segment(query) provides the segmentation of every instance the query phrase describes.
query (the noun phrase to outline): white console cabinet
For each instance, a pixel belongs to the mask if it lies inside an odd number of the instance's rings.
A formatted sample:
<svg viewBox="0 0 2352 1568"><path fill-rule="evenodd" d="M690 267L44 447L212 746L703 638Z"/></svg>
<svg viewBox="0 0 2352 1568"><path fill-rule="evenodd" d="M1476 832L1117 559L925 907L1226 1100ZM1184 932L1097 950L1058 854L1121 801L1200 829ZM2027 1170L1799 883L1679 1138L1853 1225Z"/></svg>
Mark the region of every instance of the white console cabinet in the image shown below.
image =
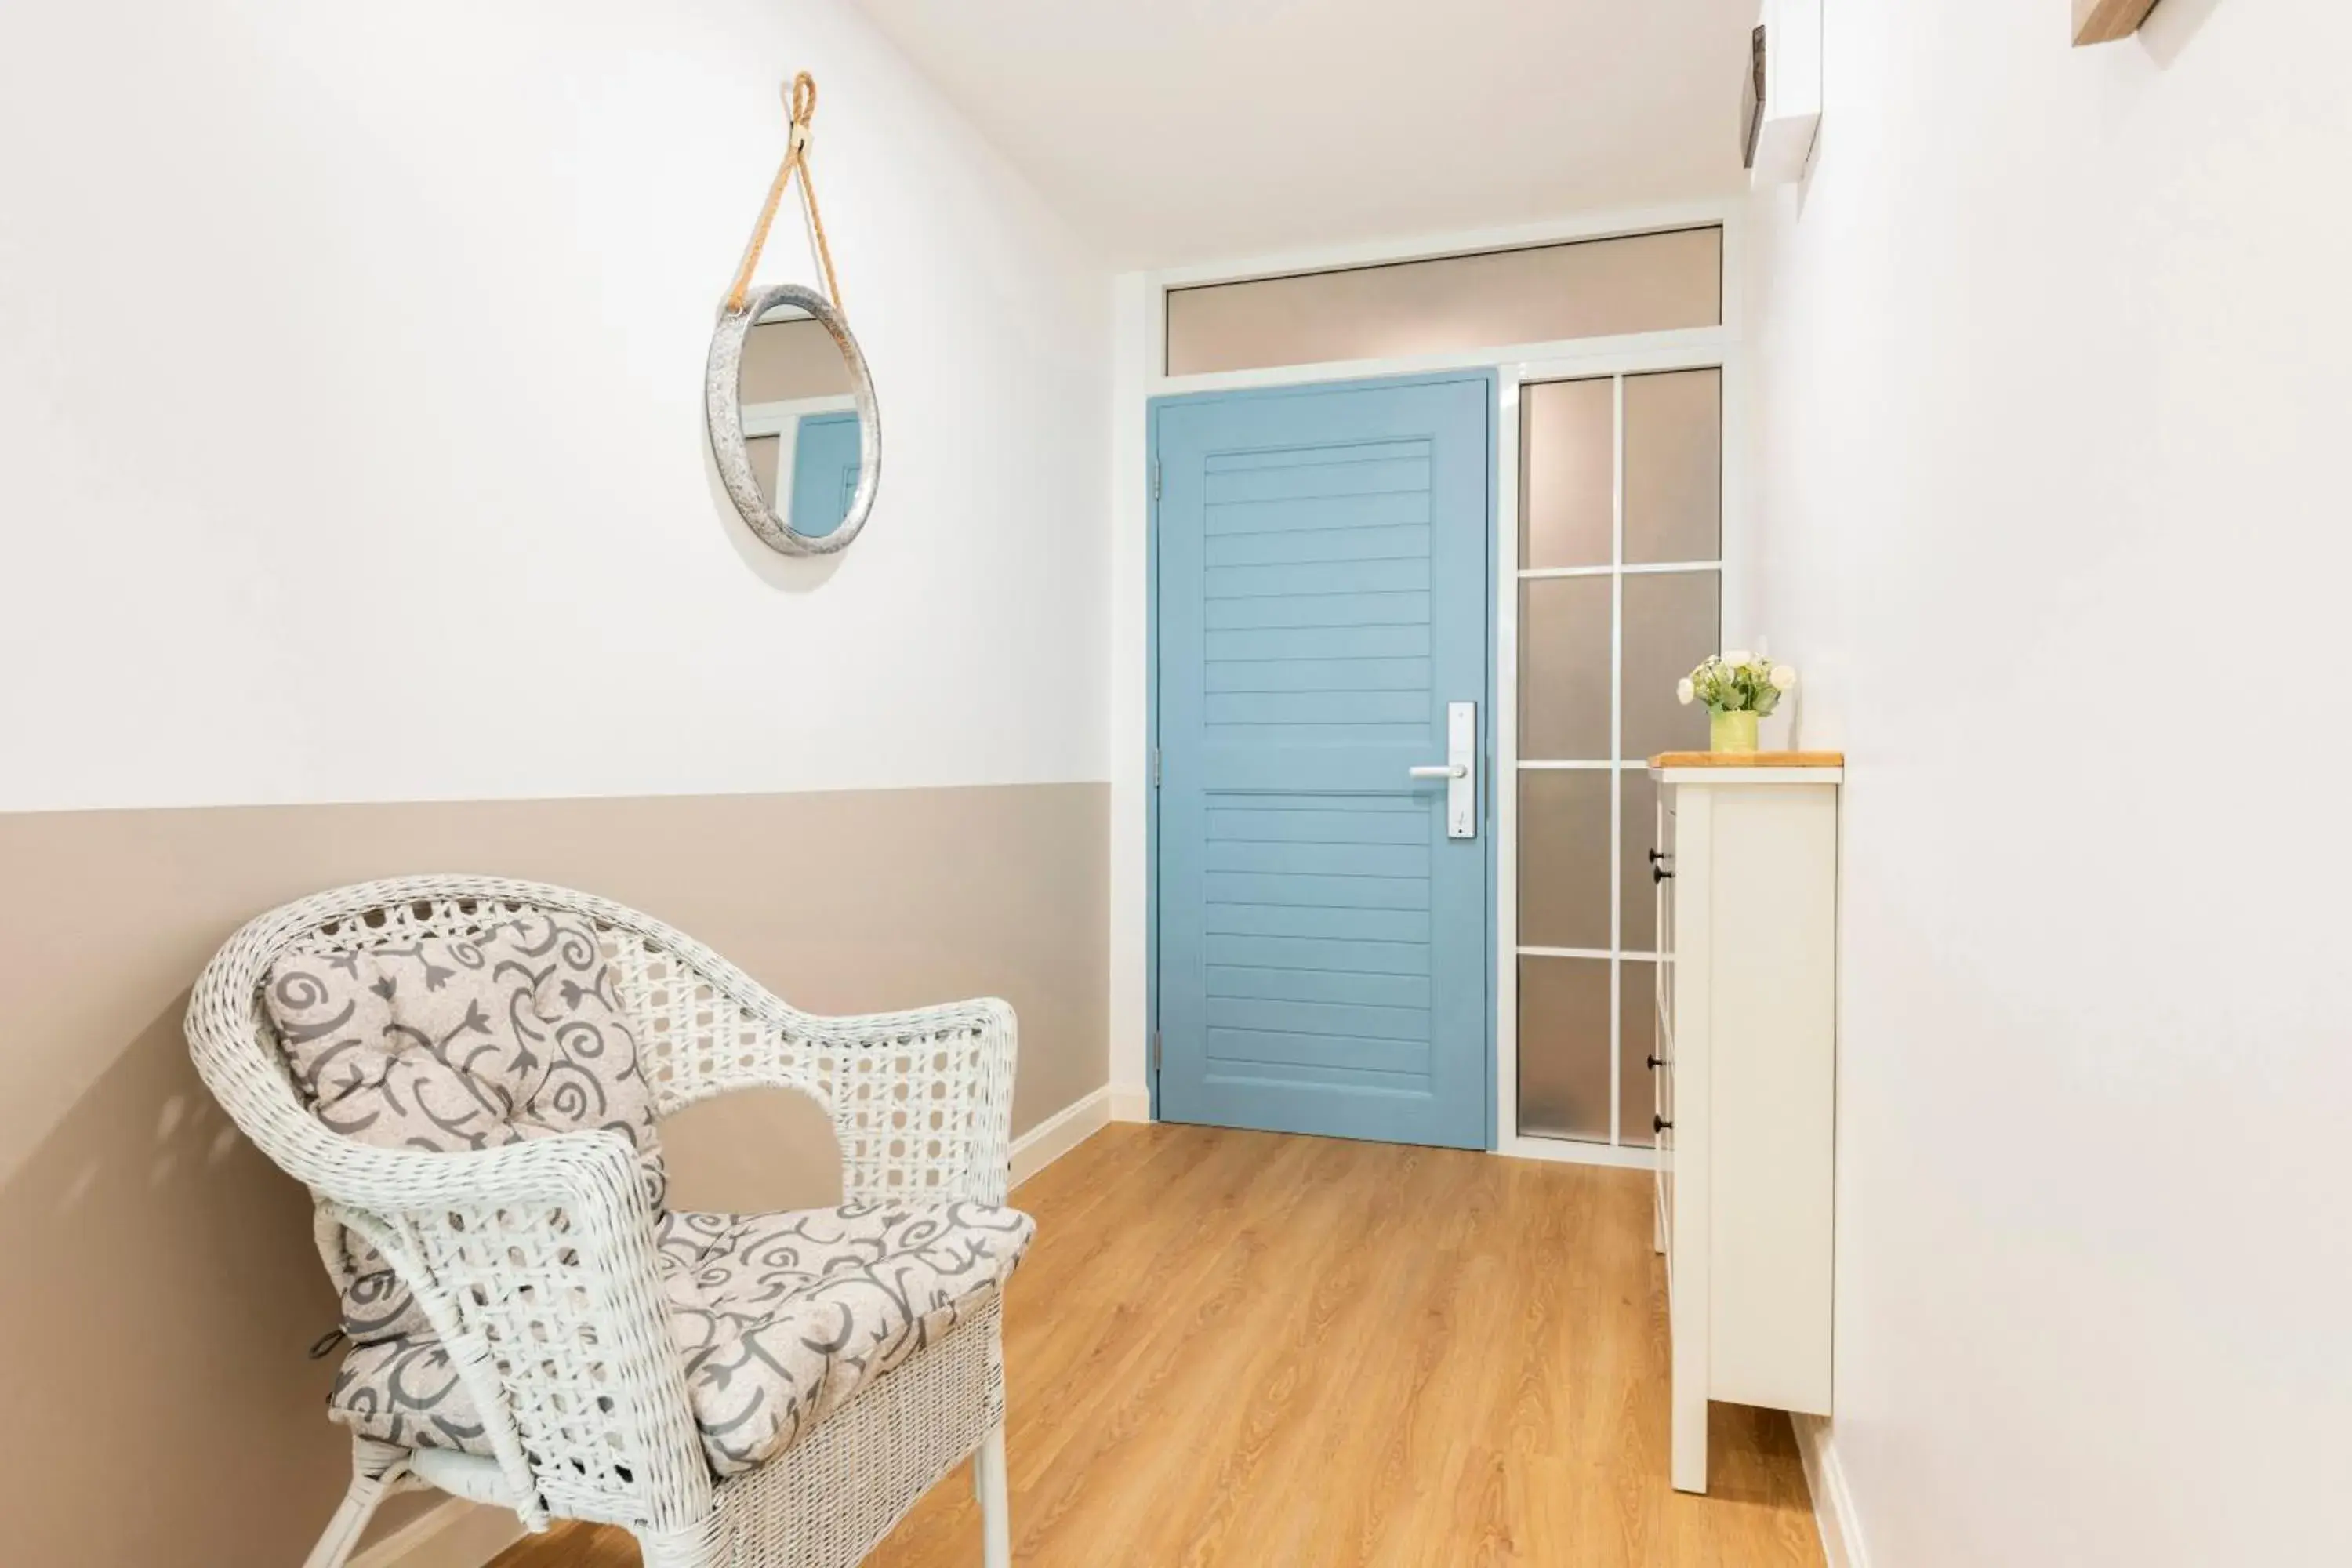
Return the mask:
<svg viewBox="0 0 2352 1568"><path fill-rule="evenodd" d="M1831 1414L1836 910L1841 754L1776 752L1738 759L1706 753L1667 753L1651 761L1660 799L1654 858L1661 955L1654 1069L1658 1135L1657 1244L1666 1261L1671 1339L1673 1486L1686 1492L1706 1489L1708 1400Z"/></svg>

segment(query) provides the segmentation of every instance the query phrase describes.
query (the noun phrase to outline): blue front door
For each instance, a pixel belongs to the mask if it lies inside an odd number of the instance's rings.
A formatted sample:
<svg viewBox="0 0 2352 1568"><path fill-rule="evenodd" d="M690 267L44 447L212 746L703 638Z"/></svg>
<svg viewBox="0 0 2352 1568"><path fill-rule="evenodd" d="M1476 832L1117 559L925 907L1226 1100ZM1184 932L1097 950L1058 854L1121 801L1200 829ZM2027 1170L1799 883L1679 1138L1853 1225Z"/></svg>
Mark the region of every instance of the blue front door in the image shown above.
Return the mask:
<svg viewBox="0 0 2352 1568"><path fill-rule="evenodd" d="M798 423L789 518L795 531L813 537L830 534L842 524L854 497L861 464L861 427L858 414L851 411L803 416Z"/></svg>
<svg viewBox="0 0 2352 1568"><path fill-rule="evenodd" d="M1475 374L1160 400L1151 410L1157 473L1157 1005L1160 1116L1173 1121L1466 1147L1486 1142L1487 1079L1488 550L1493 382ZM1445 782L1411 775L1448 760L1448 703L1476 703L1478 773L1468 837L1449 837Z"/></svg>

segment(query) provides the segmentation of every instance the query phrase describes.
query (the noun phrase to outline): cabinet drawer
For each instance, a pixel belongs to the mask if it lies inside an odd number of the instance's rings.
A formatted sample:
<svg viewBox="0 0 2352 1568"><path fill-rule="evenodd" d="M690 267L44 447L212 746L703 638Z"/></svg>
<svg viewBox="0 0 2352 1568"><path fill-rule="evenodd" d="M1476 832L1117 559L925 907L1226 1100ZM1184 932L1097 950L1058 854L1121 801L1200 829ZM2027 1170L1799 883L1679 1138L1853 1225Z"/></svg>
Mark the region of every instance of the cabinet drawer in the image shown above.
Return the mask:
<svg viewBox="0 0 2352 1568"><path fill-rule="evenodd" d="M1661 1117L1667 1116L1672 1096L1670 1081L1675 1064L1675 1042L1671 1028L1662 1010L1656 1015L1651 1051L1654 1109Z"/></svg>
<svg viewBox="0 0 2352 1568"><path fill-rule="evenodd" d="M1654 887L1655 926L1654 948L1662 957L1672 952L1675 942L1673 921L1674 900L1675 815L1672 788L1662 788L1654 820L1649 854Z"/></svg>
<svg viewBox="0 0 2352 1568"><path fill-rule="evenodd" d="M1675 1143L1675 1067L1669 1048L1661 1052L1661 1064L1653 1073L1656 1147L1663 1152L1671 1152Z"/></svg>

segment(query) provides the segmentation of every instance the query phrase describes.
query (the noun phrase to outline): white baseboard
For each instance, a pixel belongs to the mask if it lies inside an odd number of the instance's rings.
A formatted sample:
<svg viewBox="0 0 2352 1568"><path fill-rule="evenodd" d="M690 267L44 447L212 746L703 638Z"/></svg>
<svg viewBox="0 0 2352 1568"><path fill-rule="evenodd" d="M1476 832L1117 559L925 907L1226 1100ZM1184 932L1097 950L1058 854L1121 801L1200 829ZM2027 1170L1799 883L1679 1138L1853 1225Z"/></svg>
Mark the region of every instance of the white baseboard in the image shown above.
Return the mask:
<svg viewBox="0 0 2352 1568"><path fill-rule="evenodd" d="M462 1499L451 1498L352 1558L348 1568L481 1568L527 1533L515 1514L507 1509L473 1503Z"/></svg>
<svg viewBox="0 0 2352 1568"><path fill-rule="evenodd" d="M1018 1186L1112 1121L1112 1090L1107 1087L1097 1089L1055 1113L1013 1141L1011 1152L1011 1184Z"/></svg>
<svg viewBox="0 0 2352 1568"><path fill-rule="evenodd" d="M1111 1121L1127 1123L1146 1123L1151 1121L1150 1091L1146 1089L1114 1086L1109 1089Z"/></svg>
<svg viewBox="0 0 2352 1568"><path fill-rule="evenodd" d="M480 1568L526 1533L511 1511L452 1498L353 1558L349 1568ZM1115 1119L1116 1092L1106 1086L1067 1106L1015 1140L1012 1147L1012 1183L1016 1185L1042 1170ZM1139 1121L1148 1119L1148 1096L1136 1096L1142 1108L1135 1114L1116 1119Z"/></svg>
<svg viewBox="0 0 2352 1568"><path fill-rule="evenodd" d="M1822 1416L1793 1413L1790 1417L1810 1490L1828 1568L1870 1568L1854 1504L1833 1444L1831 1421Z"/></svg>

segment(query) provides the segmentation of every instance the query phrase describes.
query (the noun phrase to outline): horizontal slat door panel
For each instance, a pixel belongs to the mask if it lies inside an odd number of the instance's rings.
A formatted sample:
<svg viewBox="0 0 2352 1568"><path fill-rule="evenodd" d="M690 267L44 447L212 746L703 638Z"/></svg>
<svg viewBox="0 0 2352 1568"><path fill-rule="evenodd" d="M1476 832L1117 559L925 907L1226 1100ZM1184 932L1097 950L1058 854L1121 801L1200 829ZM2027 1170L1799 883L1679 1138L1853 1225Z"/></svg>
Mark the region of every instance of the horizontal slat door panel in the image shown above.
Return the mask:
<svg viewBox="0 0 2352 1568"><path fill-rule="evenodd" d="M1430 980L1425 974L1391 974L1343 970L1210 964L1206 973L1207 991L1213 1002L1222 998L1257 998L1293 1002L1367 1004L1384 1007L1428 1010L1432 994Z"/></svg>
<svg viewBox="0 0 2352 1568"><path fill-rule="evenodd" d="M1299 692L1211 692L1205 699L1205 717L1208 724L1275 724L1309 727L1370 724L1404 726L1400 737L1409 742L1416 739L1428 700L1424 690L1318 690Z"/></svg>
<svg viewBox="0 0 2352 1568"><path fill-rule="evenodd" d="M1426 844L1396 845L1313 841L1223 841L1212 838L1204 849L1206 868L1209 871L1283 875L1327 875L1407 879L1424 884L1431 869L1431 851Z"/></svg>
<svg viewBox="0 0 2352 1568"><path fill-rule="evenodd" d="M1208 872L1202 880L1208 902L1266 907L1297 906L1335 910L1427 910L1433 896L1426 877L1381 877L1366 875L1276 874Z"/></svg>
<svg viewBox="0 0 2352 1568"><path fill-rule="evenodd" d="M1427 846L1424 804L1407 797L1361 797L1365 806L1383 807L1393 805L1411 808L1403 810L1349 810L1329 800L1313 806L1251 805L1213 806L1206 814L1210 843L1274 842L1289 845Z"/></svg>
<svg viewBox="0 0 2352 1568"><path fill-rule="evenodd" d="M1207 668L1206 686L1208 693L1389 691L1426 693L1434 674L1430 660L1423 658L1332 659L1289 658L1212 662Z"/></svg>
<svg viewBox="0 0 2352 1568"><path fill-rule="evenodd" d="M1430 656L1433 646L1429 626L1371 626L1209 631L1204 637L1205 657L1210 663L1276 658L1315 658L1338 659L1412 658Z"/></svg>
<svg viewBox="0 0 2352 1568"><path fill-rule="evenodd" d="M1430 595L1422 591L1335 595L1310 595L1214 600L1206 607L1207 626L1210 631L1296 629L1381 626L1427 626L1432 609Z"/></svg>
<svg viewBox="0 0 2352 1568"><path fill-rule="evenodd" d="M1309 970L1370 976L1406 975L1425 976L1431 972L1428 944L1416 941L1353 941L1328 938L1220 934L1212 933L1205 942L1206 961L1212 965Z"/></svg>
<svg viewBox="0 0 2352 1568"><path fill-rule="evenodd" d="M1446 759L1445 703L1481 699L1486 684L1486 578L1491 384L1484 376L1172 400L1155 410L1155 456L1163 476L1157 536L1160 703L1159 1017L1163 1037L1159 1110L1171 1119L1465 1145L1486 1141L1485 844L1446 837L1444 780L1412 780L1410 770Z"/></svg>
<svg viewBox="0 0 2352 1568"><path fill-rule="evenodd" d="M1434 781L1424 789L1409 776L1412 767L1443 762L1445 753L1443 737L1352 743L1340 737L1318 746L1260 738L1255 744L1233 733L1232 726L1217 726L1214 742L1200 746L1191 761L1170 752L1163 772L1171 785L1179 782L1210 793L1211 808L1225 806L1234 795L1294 793L1304 795L1354 795L1425 807L1443 793Z"/></svg>
<svg viewBox="0 0 2352 1568"><path fill-rule="evenodd" d="M1355 560L1316 558L1297 563L1237 565L1210 568L1205 574L1208 596L1214 601L1300 595L1310 596L1428 591L1432 581L1425 550L1419 557Z"/></svg>
<svg viewBox="0 0 2352 1568"><path fill-rule="evenodd" d="M1358 560L1427 559L1433 533L1425 521L1366 526L1339 526L1256 533L1223 533L1205 541L1204 556L1209 568Z"/></svg>
<svg viewBox="0 0 2352 1568"><path fill-rule="evenodd" d="M1209 903L1202 917L1205 933L1288 937L1324 936L1395 943L1428 944L1431 935L1431 921L1427 910L1357 910L1228 903Z"/></svg>
<svg viewBox="0 0 2352 1568"><path fill-rule="evenodd" d="M1402 491L1370 495L1350 494L1302 501L1268 500L1234 502L1209 508L1208 537L1293 533L1359 527L1376 529L1432 526L1432 513L1426 494Z"/></svg>
<svg viewBox="0 0 2352 1568"><path fill-rule="evenodd" d="M1430 1030L1429 1008L1253 998L1217 995L1213 986L1206 1001L1205 1016L1211 1026L1286 1033L1416 1042L1416 1048L1425 1048Z"/></svg>
<svg viewBox="0 0 2352 1568"><path fill-rule="evenodd" d="M1326 1072L1350 1070L1426 1079L1427 1049L1412 1042L1369 1037L1360 1037L1214 1026L1208 1031L1208 1059L1214 1069L1232 1072L1294 1067L1312 1068ZM1327 1077L1314 1081L1330 1082Z"/></svg>
<svg viewBox="0 0 2352 1568"><path fill-rule="evenodd" d="M1370 437L1284 444L1278 443L1211 453L1202 467L1212 475L1231 476L1266 470L1297 470L1384 460L1420 461L1428 455L1427 441L1418 438L1385 439Z"/></svg>
<svg viewBox="0 0 2352 1568"><path fill-rule="evenodd" d="M1210 532L1228 531L1215 525L1220 515L1239 504L1297 503L1316 506L1355 497L1408 493L1427 504L1433 477L1428 458L1398 446L1382 449L1391 456L1347 457L1274 467L1212 467L1205 482L1204 498L1209 507Z"/></svg>

